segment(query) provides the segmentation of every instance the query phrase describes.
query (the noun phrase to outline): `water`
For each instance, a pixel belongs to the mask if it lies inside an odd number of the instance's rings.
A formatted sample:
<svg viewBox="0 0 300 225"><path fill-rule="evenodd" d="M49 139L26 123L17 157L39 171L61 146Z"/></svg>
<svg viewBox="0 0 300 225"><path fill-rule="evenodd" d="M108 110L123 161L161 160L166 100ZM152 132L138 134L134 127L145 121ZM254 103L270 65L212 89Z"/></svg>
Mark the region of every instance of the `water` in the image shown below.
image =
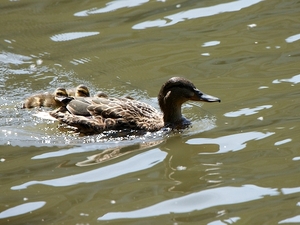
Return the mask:
<svg viewBox="0 0 300 225"><path fill-rule="evenodd" d="M300 5L297 0L283 1L242 0L236 1L156 1L136 0L67 2L33 1L2 1L0 11L1 45L0 60L0 167L0 188L1 192L0 217L1 224L204 224L212 225L233 224L300 224L299 146L298 142L300 109L299 105ZM183 108L184 115L192 120L193 125L191 129L175 133L160 132L138 136L111 138L101 135L82 136L52 121L34 116L48 109L23 110L18 107L25 98L35 93L54 90L57 86L74 87L80 84L88 85L92 93L101 90L112 96L130 96L157 107L156 96L162 84L172 76L182 76L190 80L202 91L221 98L222 103L204 104L186 103ZM136 150L141 144L142 150L120 154L115 158L88 166L76 166L91 156L111 151Z"/></svg>

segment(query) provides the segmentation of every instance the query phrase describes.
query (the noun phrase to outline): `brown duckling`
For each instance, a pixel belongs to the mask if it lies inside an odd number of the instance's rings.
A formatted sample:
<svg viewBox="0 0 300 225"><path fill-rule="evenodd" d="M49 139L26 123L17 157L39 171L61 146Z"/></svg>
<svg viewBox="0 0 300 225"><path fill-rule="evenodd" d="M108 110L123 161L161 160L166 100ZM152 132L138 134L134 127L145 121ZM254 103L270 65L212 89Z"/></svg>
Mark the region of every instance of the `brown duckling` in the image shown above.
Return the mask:
<svg viewBox="0 0 300 225"><path fill-rule="evenodd" d="M84 85L80 84L82 85L78 85L76 88L70 89L67 90L68 96L73 97L90 97L89 89Z"/></svg>
<svg viewBox="0 0 300 225"><path fill-rule="evenodd" d="M99 92L95 92L97 93L93 96L95 97L104 98L108 98L108 95L101 91L97 91ZM134 100L134 98L130 96L126 96L124 97L132 100Z"/></svg>
<svg viewBox="0 0 300 225"><path fill-rule="evenodd" d="M95 97L102 98L107 98L108 96L108 95L101 91L100 91L96 92L97 93L93 96Z"/></svg>
<svg viewBox="0 0 300 225"><path fill-rule="evenodd" d="M23 104L23 108L43 107L50 107L55 108L64 105L64 99L69 96L68 95L66 89L64 88L59 87L53 92L55 93L51 93L45 92L47 93L36 94L29 97L25 100Z"/></svg>
<svg viewBox="0 0 300 225"><path fill-rule="evenodd" d="M51 112L49 114L61 122L77 128L78 132L89 133L100 133L109 130L133 130L156 131L164 127L169 127L175 129L181 129L186 128L190 125L190 121L183 117L181 111L181 107L183 103L189 100L195 101L220 102L219 98L205 94L196 88L194 84L184 78L178 77L174 77L170 79L162 86L158 95L158 101L162 113L150 105L148 104L127 98L87 98L71 100L67 105Z"/></svg>

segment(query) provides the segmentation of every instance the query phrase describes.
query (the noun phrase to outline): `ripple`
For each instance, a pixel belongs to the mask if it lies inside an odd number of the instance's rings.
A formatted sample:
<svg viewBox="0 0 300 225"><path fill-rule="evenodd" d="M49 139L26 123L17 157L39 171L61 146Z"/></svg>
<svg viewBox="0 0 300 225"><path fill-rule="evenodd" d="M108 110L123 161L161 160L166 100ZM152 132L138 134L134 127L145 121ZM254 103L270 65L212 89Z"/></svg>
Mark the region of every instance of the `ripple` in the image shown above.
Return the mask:
<svg viewBox="0 0 300 225"><path fill-rule="evenodd" d="M263 106L258 106L254 108L244 108L237 111L228 112L224 114L224 116L229 117L238 117L244 115L248 116L249 115L257 114L258 112L259 111L264 109L268 109L272 107L272 105L261 105Z"/></svg>
<svg viewBox="0 0 300 225"><path fill-rule="evenodd" d="M80 16L78 17L87 16L93 14L97 14L110 12L123 8L129 8L142 5L143 4L147 2L149 2L149 0L133 0L135 1L129 0L125 0L119 1L121 0L115 0L117 1L112 1L107 3L105 7L101 8L95 8L87 10L85 10L75 13L74 16Z"/></svg>
<svg viewBox="0 0 300 225"><path fill-rule="evenodd" d="M244 8L246 8L258 3L262 1L263 0L238 0L240 1L235 1L233 2L216 5L208 7L197 8L181 12L167 16L163 17L166 19L159 19L152 21L147 21L139 23L133 26L132 29L144 29L152 27L161 27L170 26L186 20L196 19L198 18L211 16L216 15L221 13L238 11Z"/></svg>
<svg viewBox="0 0 300 225"><path fill-rule="evenodd" d="M282 220L277 223L281 224L288 223L290 224L291 223L295 223L299 224L300 222L300 215L293 217L283 220Z"/></svg>
<svg viewBox="0 0 300 225"><path fill-rule="evenodd" d="M217 152L216 152L212 154L218 153L223 153L231 151L236 151L244 149L246 146L248 141L255 140L260 140L275 134L274 132L269 132L265 133L253 131L253 132L240 133L231 135L224 136L217 138L197 138L189 139L186 143L191 145L212 144L219 145L219 148ZM212 153L205 152L207 153L200 153L203 154L210 154Z"/></svg>
<svg viewBox="0 0 300 225"><path fill-rule="evenodd" d="M26 63L31 63L33 62L31 57L17 54L12 53L8 52L4 52L0 53L0 62L4 63L5 64L11 64L18 65Z"/></svg>
<svg viewBox="0 0 300 225"><path fill-rule="evenodd" d="M65 33L54 35L50 37L51 40L56 42L67 41L73 40L77 39L91 36L100 34L100 32L68 32L70 33Z"/></svg>
<svg viewBox="0 0 300 225"><path fill-rule="evenodd" d="M40 184L57 187L69 186L74 185L81 183L88 183L101 181L110 179L124 175L130 173L150 168L163 161L167 154L167 153L163 152L158 149L153 149L134 156L127 160L119 162L115 164L110 165L86 172L64 177L49 180L39 181L30 181L23 184L11 187L11 190L18 190L25 189L30 186ZM101 174L101 176L98 175Z"/></svg>
<svg viewBox="0 0 300 225"><path fill-rule="evenodd" d="M277 146L291 142L293 140L290 138L285 139L280 141L276 141L278 142L274 143L275 146Z"/></svg>
<svg viewBox="0 0 300 225"><path fill-rule="evenodd" d="M285 39L286 42L289 43L290 43L300 40L300 34L295 34L297 35L293 35Z"/></svg>
<svg viewBox="0 0 300 225"><path fill-rule="evenodd" d="M245 185L240 187L222 187L206 190L199 192L190 194L185 196L164 201L154 205L144 208L132 211L126 212L110 212L101 217L98 218L98 220L111 220L125 218L139 218L162 215L172 213L183 213L206 209L215 206L234 204L247 202L263 198L265 196L273 196L281 194L278 190L270 188L265 188L253 185Z"/></svg>
<svg viewBox="0 0 300 225"><path fill-rule="evenodd" d="M297 75L296 75L290 78L280 79L275 79L272 83L276 84L284 82L289 82L295 84L296 84L300 83L300 74L299 74Z"/></svg>
<svg viewBox="0 0 300 225"><path fill-rule="evenodd" d="M208 41L210 42L206 42L201 46L204 47L215 46L220 44L220 41Z"/></svg>
<svg viewBox="0 0 300 225"><path fill-rule="evenodd" d="M8 209L1 212L0 213L0 219L7 218L24 214L31 212L38 209L42 207L47 203L43 201L39 201L37 202L31 202L22 204Z"/></svg>

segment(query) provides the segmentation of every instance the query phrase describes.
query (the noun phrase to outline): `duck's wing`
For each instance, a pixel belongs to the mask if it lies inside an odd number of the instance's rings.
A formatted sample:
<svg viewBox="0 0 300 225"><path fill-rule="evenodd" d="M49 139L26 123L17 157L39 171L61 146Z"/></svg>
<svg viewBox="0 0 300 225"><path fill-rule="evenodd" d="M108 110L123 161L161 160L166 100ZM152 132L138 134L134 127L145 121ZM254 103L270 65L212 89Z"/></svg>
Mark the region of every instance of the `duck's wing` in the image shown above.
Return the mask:
<svg viewBox="0 0 300 225"><path fill-rule="evenodd" d="M69 112L74 115L86 116L90 116L91 115L87 109L90 104L90 103L83 98L81 99L75 99L69 102L66 107Z"/></svg>
<svg viewBox="0 0 300 225"><path fill-rule="evenodd" d="M155 130L160 129L163 125L163 121L162 114L152 106L148 104L127 98L97 98L89 105L87 109L92 116L100 116L104 119L111 119L115 120L117 124L119 124L124 127L131 127L134 129L151 130Z"/></svg>
<svg viewBox="0 0 300 225"><path fill-rule="evenodd" d="M84 100L72 100L67 107L68 111L58 110L50 112L50 115L56 118L60 121L74 127L76 127L79 132L88 133L100 133L106 130L119 130L124 129L141 130L154 131L163 127L163 119L161 114L153 107L148 104L125 98L124 99L116 98L84 98ZM86 111L89 114L85 116Z"/></svg>
<svg viewBox="0 0 300 225"><path fill-rule="evenodd" d="M159 114L159 113L155 108L148 104L131 99L127 98L94 98L89 100L90 105L89 105L87 109L90 113L91 115L96 116L100 115L101 116L105 118L123 118L127 119L139 117L143 117L152 118L154 114Z"/></svg>

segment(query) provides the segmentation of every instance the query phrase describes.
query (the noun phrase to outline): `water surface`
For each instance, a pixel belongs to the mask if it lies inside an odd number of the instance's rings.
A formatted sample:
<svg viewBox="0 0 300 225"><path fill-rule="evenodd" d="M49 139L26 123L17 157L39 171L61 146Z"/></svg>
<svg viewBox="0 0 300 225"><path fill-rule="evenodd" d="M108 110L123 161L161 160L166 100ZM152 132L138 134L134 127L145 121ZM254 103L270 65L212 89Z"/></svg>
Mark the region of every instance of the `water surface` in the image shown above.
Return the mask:
<svg viewBox="0 0 300 225"><path fill-rule="evenodd" d="M0 141L1 191L0 218L1 224L205 224L213 225L232 224L300 224L300 184L298 180L300 169L300 156L298 140L299 129L300 37L300 2L295 0L177 1L118 0L112 1L2 1L0 12L0 47ZM188 103L183 106L183 114L193 122L193 128L176 133L160 132L138 136L108 138L102 135L79 135L51 120L39 118L34 115L47 109L20 110L21 101L32 94L46 91L51 92L59 86L74 87L80 84L88 85L92 93L101 90L112 96L130 96L158 107L156 97L161 85L172 76L182 76L190 80L202 91L222 99L221 104L200 104ZM109 149L135 149L138 144L156 143L144 148L92 166L75 166L92 155L100 154Z"/></svg>

